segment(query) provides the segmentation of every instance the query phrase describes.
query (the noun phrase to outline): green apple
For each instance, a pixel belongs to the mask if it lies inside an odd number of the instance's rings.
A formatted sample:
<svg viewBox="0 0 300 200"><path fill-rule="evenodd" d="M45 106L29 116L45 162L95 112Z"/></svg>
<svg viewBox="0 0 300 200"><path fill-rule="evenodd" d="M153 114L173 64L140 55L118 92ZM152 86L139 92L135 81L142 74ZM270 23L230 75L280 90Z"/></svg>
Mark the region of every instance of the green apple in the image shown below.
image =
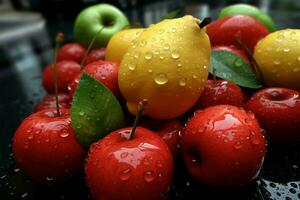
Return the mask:
<svg viewBox="0 0 300 200"><path fill-rule="evenodd" d="M129 22L126 16L117 8L112 5L108 4L96 4L98 5L91 6L86 8L80 12L76 19L74 27L74 37L75 41L81 44L86 47L87 47L95 35L98 34L95 39L94 43L93 48L105 47L110 39L115 33L128 26ZM103 26L103 28L99 33L99 31Z"/></svg>
<svg viewBox="0 0 300 200"><path fill-rule="evenodd" d="M258 8L254 6L246 4L235 4L223 8L220 12L219 15L219 19L225 17L225 16L242 15L246 15L251 16L255 18L261 22L270 32L272 32L276 30L275 25L273 21L270 16L269 16L261 10Z"/></svg>

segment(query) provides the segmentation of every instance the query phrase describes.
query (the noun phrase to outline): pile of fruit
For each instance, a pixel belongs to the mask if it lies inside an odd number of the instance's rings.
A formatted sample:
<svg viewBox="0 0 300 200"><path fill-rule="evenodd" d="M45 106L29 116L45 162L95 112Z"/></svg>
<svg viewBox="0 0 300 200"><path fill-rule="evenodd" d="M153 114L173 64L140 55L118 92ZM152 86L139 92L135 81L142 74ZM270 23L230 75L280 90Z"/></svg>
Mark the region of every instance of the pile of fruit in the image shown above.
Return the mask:
<svg viewBox="0 0 300 200"><path fill-rule="evenodd" d="M202 20L189 16L163 20L146 28L129 28L129 23L125 15L115 7L107 4L101 4L84 9L76 19L74 30L75 43L68 43L59 48L64 36L58 33L56 40L56 51L53 64L46 67L43 73L43 85L49 94L36 106L35 112L25 119L15 133L12 146L15 160L24 172L34 180L46 185L52 185L66 180L84 170L87 184L94 199L123 200L145 199L154 200L167 198L176 166L174 160L182 157L188 170L194 179L200 183L219 188L233 188L242 187L250 183L259 173L266 155L266 144L277 145L298 143L300 139L300 88L300 30L296 29L277 30L269 16L253 6L242 4L232 5L222 9L218 19L210 24L210 17Z"/></svg>

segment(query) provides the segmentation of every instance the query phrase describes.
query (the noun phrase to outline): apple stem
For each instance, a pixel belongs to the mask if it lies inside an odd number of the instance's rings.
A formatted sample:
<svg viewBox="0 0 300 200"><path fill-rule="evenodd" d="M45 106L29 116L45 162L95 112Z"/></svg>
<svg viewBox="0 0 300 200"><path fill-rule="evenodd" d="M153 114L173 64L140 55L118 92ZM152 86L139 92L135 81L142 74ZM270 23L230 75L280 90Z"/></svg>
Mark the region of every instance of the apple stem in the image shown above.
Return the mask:
<svg viewBox="0 0 300 200"><path fill-rule="evenodd" d="M264 80L263 75L258 64L253 56L252 52L249 50L247 46L243 43L239 37L236 37L235 39L239 46L242 48L249 58L251 63L253 64L254 70L258 81L262 82L263 84L264 82Z"/></svg>
<svg viewBox="0 0 300 200"><path fill-rule="evenodd" d="M199 26L201 29L208 25L212 20L210 17L205 17L207 18L204 18L201 22Z"/></svg>
<svg viewBox="0 0 300 200"><path fill-rule="evenodd" d="M89 44L87 49L84 54L83 59L81 61L80 66L82 70L84 67L84 63L86 60L89 52L90 52L95 41L97 36L99 35L104 28L104 26L100 28L93 37Z"/></svg>
<svg viewBox="0 0 300 200"><path fill-rule="evenodd" d="M213 74L213 83L215 86L217 82L216 77L216 69L214 66L212 70Z"/></svg>
<svg viewBox="0 0 300 200"><path fill-rule="evenodd" d="M137 110L137 112L133 125L130 135L129 139L132 139L134 137L136 128L139 121L142 115L142 111L143 112L145 107L148 103L148 100L147 99L143 99L143 100L139 102Z"/></svg>
<svg viewBox="0 0 300 200"><path fill-rule="evenodd" d="M60 114L59 106L58 95L58 89L57 72L57 58L58 50L60 46L60 45L63 41L64 40L64 36L63 33L59 32L60 33L57 33L55 41L55 45L54 60L54 64L53 62L54 68L54 72L53 70L54 78L54 86L55 94L56 104L56 108L57 114L56 114L59 118Z"/></svg>

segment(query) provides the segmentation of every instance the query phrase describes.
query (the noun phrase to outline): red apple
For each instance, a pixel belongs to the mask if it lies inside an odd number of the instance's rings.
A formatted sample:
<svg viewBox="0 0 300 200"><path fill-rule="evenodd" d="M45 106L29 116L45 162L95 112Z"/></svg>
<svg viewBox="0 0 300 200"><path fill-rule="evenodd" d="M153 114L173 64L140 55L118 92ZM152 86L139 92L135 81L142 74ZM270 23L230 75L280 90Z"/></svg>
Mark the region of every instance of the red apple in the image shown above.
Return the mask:
<svg viewBox="0 0 300 200"><path fill-rule="evenodd" d="M266 88L255 93L247 103L246 108L254 113L258 120L260 124L265 130L267 135L267 139L271 142L276 143L295 143L300 141L300 93L294 90L283 88Z"/></svg>
<svg viewBox="0 0 300 200"><path fill-rule="evenodd" d="M240 87L238 86L234 83L229 81L223 80L216 80L215 82L212 80L207 80L204 90L199 99L197 104L199 108L206 108L211 106L225 104L237 106L239 107L244 105L245 101L245 96Z"/></svg>
<svg viewBox="0 0 300 200"><path fill-rule="evenodd" d="M179 120L178 119L164 120L156 120L148 118L145 118L145 119L141 121L141 126L142 126L155 132L165 141L172 153L174 158L179 154L181 142L182 135L181 134L183 130L183 126Z"/></svg>
<svg viewBox="0 0 300 200"><path fill-rule="evenodd" d="M83 165L85 150L76 139L71 126L69 109L60 109L61 116L56 116L56 109L47 109L35 113L26 118L21 124L14 134L12 148L15 160L20 167L28 175L33 179L44 184L51 185L65 180L75 175L81 171Z"/></svg>
<svg viewBox="0 0 300 200"><path fill-rule="evenodd" d="M56 108L56 99L55 94L49 94L44 97L41 102L38 103L35 108L35 111L38 111L51 108ZM59 93L58 95L59 107L62 108L70 108L70 98L69 94L65 93Z"/></svg>
<svg viewBox="0 0 300 200"><path fill-rule="evenodd" d="M222 50L231 52L238 55L242 58L247 62L250 63L249 59L245 52L244 51L239 49L232 45L228 46L214 46L213 45L212 50L217 51Z"/></svg>
<svg viewBox="0 0 300 200"><path fill-rule="evenodd" d="M255 46L259 40L266 36L269 32L266 27L253 17L241 15L237 15L235 16L231 16L225 17L213 22L207 26L207 33L209 36L212 46L222 45L223 46L228 46L233 45L240 49L241 49L240 45L237 43L236 38L240 38L241 42L252 52L253 52Z"/></svg>
<svg viewBox="0 0 300 200"><path fill-rule="evenodd" d="M217 105L206 109L196 111L194 116L187 122L186 128L183 137L182 149L186 166L194 178L199 181L206 184L217 187L237 187L245 185L257 176L263 162L266 150L265 140L258 123L253 114L247 113L244 109L229 105Z"/></svg>
<svg viewBox="0 0 300 200"><path fill-rule="evenodd" d="M93 62L100 60L104 60L105 58L105 48L98 48L100 49L95 49L90 52L87 57L84 63L86 65Z"/></svg>
<svg viewBox="0 0 300 200"><path fill-rule="evenodd" d="M79 63L81 62L84 56L86 50L84 47L77 43L70 43L63 45L58 51L57 57L57 61L67 60L71 60L76 62Z"/></svg>
<svg viewBox="0 0 300 200"><path fill-rule="evenodd" d="M68 85L75 77L79 72L80 74L81 69L80 65L74 61L67 61L63 61L57 62L56 67L57 65L57 74L58 88L58 92L67 92L68 90ZM44 87L48 93L54 93L54 68L53 64L51 64L46 67L43 72L42 81Z"/></svg>
<svg viewBox="0 0 300 200"><path fill-rule="evenodd" d="M119 66L117 63L109 61L104 61L100 60L89 64L85 66L83 71L76 76L73 80L68 86L68 89L72 99L73 97L76 89L83 72L85 72L100 82L104 84L107 88L111 90L114 95L117 96L119 95L118 76L118 72Z"/></svg>
<svg viewBox="0 0 300 200"><path fill-rule="evenodd" d="M102 200L106 199L113 200L155 200L164 199L166 193L167 193L172 181L173 171L173 161L171 153L165 142L155 133L147 129L141 127L137 127L134 137L130 139L131 128L124 128L111 133L91 146L85 167L86 179L92 195L95 200Z"/></svg>

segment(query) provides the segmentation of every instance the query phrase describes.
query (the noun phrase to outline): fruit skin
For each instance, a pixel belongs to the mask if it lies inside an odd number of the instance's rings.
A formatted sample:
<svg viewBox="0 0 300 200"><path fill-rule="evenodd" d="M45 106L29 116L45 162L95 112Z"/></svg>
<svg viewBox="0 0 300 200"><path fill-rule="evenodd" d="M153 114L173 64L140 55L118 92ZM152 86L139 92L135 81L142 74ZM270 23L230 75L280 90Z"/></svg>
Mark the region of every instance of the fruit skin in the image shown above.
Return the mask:
<svg viewBox="0 0 300 200"><path fill-rule="evenodd" d="M235 84L232 82L224 80L216 80L215 84L213 80L207 80L204 90L199 99L197 104L199 108L206 108L211 106L224 104L237 106L240 107L244 105L246 100L245 96L240 87Z"/></svg>
<svg viewBox="0 0 300 200"><path fill-rule="evenodd" d="M248 57L245 52L239 49L232 45L230 46L214 46L213 45L212 50L217 51L221 50L228 51L234 53L238 55L242 58L249 63L250 63L250 61Z"/></svg>
<svg viewBox="0 0 300 200"><path fill-rule="evenodd" d="M229 187L239 187L248 184L252 179L256 177L262 165L266 150L265 141L260 129L259 125L252 113L247 113L244 109L228 105L217 105L206 109L196 111L195 114L187 123L183 139L182 148L186 167L195 179L205 184L212 186L224 188Z"/></svg>
<svg viewBox="0 0 300 200"><path fill-rule="evenodd" d="M47 109L35 113L26 118L21 124L14 134L12 148L15 160L22 170L34 180L47 185L51 185L65 180L77 174L81 170L83 165L85 152L83 148L76 139L70 123L70 115L68 109L60 109L61 114L60 118L56 116L56 109Z"/></svg>
<svg viewBox="0 0 300 200"><path fill-rule="evenodd" d="M255 18L259 21L271 32L275 31L276 29L275 25L271 17L264 12L258 8L254 6L246 4L236 4L228 6L227 6L222 9L219 14L219 19L225 17L225 16L244 15L250 16Z"/></svg>
<svg viewBox="0 0 300 200"><path fill-rule="evenodd" d="M116 62L120 64L122 60L123 57L127 51L133 40L134 40L140 36L140 34L146 29L141 28L138 28L134 29L128 29L120 31L113 35L111 39L109 41L107 46L105 58L107 60Z"/></svg>
<svg viewBox="0 0 300 200"><path fill-rule="evenodd" d="M285 88L266 88L255 93L247 103L246 108L254 113L259 122L261 127L265 129L267 136L267 140L272 143L281 144L288 144L300 142L300 93L296 91Z"/></svg>
<svg viewBox="0 0 300 200"><path fill-rule="evenodd" d="M118 79L120 90L127 103L127 108L131 114L135 114L138 102L143 99L147 99L149 102L143 113L155 119L171 119L181 115L190 109L194 105L201 94L208 76L208 68L210 61L210 44L209 39L204 29L199 29L200 20L190 16L185 16L177 19L165 20L146 29L130 46L121 63L119 73Z"/></svg>
<svg viewBox="0 0 300 200"><path fill-rule="evenodd" d="M236 46L239 49L241 49L240 45L237 43L236 38L240 38L241 42L252 52L253 52L255 46L259 40L266 36L269 32L264 25L260 23L257 19L249 16L239 15L234 16L228 16L213 22L207 26L207 34L209 35L210 41L212 46L221 45L229 46L232 45Z"/></svg>
<svg viewBox="0 0 300 200"><path fill-rule="evenodd" d="M91 145L85 168L87 182L91 192L92 196L95 200L105 199L114 200L137 200L141 199L148 200L158 200L163 198L172 182L173 170L173 161L171 153L168 147L162 139L155 133L147 129L141 127L137 127L134 138L128 139L130 133L132 128L124 128L111 133L104 138Z"/></svg>
<svg viewBox="0 0 300 200"><path fill-rule="evenodd" d="M145 119L140 122L141 126L153 131L157 133L166 143L171 151L174 158L175 158L179 155L181 148L181 143L183 127L182 123L177 119L165 120L155 120L148 118L143 118Z"/></svg>
<svg viewBox="0 0 300 200"><path fill-rule="evenodd" d="M90 52L87 57L84 63L86 65L96 61L103 60L105 59L105 48L98 48L100 49L95 49Z"/></svg>
<svg viewBox="0 0 300 200"><path fill-rule="evenodd" d="M46 109L52 108L56 108L56 99L55 94L49 94L44 97L41 102L38 103L35 108L35 112ZM60 108L70 108L70 98L69 94L65 93L58 93L58 97L59 105Z"/></svg>
<svg viewBox="0 0 300 200"><path fill-rule="evenodd" d="M255 48L254 57L258 64L262 73L264 79L264 83L268 86L273 87L286 87L292 89L300 90L300 54L299 56L300 48L299 43L300 33L300 29L285 29L283 30L277 31L270 34L260 41Z"/></svg>
<svg viewBox="0 0 300 200"><path fill-rule="evenodd" d="M79 44L75 43L69 43L64 45L60 48L59 49L57 55L57 61L67 60L71 60L76 62L79 63L81 62L84 56L86 49Z"/></svg>
<svg viewBox="0 0 300 200"><path fill-rule="evenodd" d="M93 45L93 48L105 47L112 36L116 33L124 28L130 24L126 16L117 8L112 5L103 3L86 8L80 12L76 19L73 32L74 34L75 41L81 44L86 47L87 47L94 36L98 33L98 38L97 36ZM97 32L103 27L104 27L101 32Z"/></svg>
<svg viewBox="0 0 300 200"><path fill-rule="evenodd" d="M75 91L77 87L81 77L84 72L85 72L100 82L104 84L107 88L111 90L111 91L115 96L119 96L118 76L118 72L119 66L118 64L114 62L106 61L98 60L100 61L93 62L84 67L83 71L80 72L73 80L68 86L68 88L70 95L72 99L75 94Z"/></svg>
<svg viewBox="0 0 300 200"><path fill-rule="evenodd" d="M67 87L68 85L80 71L80 65L74 61L70 61L62 60L64 61L57 62L56 66L57 68L57 76L58 88L58 92L68 92ZM46 67L43 72L42 79L42 83L44 87L48 93L54 93L54 73L53 75L54 68L53 64L51 64Z"/></svg>

